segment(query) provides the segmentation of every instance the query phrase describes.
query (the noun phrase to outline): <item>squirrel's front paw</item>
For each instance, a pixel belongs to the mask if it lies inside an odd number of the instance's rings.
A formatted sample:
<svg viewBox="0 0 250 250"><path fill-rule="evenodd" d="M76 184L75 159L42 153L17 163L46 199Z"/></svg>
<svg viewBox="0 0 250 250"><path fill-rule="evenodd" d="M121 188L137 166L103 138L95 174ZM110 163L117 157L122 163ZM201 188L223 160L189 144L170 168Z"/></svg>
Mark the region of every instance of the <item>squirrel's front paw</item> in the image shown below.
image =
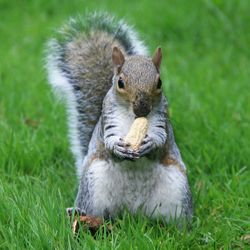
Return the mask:
<svg viewBox="0 0 250 250"><path fill-rule="evenodd" d="M142 142L137 152L138 152L138 153L140 157L145 155L146 154L147 154L152 151L155 147L155 144L152 138L147 135L146 136Z"/></svg>
<svg viewBox="0 0 250 250"><path fill-rule="evenodd" d="M120 140L114 144L114 146L113 150L114 154L120 158L134 160L132 159L137 159L139 158L139 154L138 152L134 150L129 147L130 145L129 143L125 143L123 139L120 138Z"/></svg>

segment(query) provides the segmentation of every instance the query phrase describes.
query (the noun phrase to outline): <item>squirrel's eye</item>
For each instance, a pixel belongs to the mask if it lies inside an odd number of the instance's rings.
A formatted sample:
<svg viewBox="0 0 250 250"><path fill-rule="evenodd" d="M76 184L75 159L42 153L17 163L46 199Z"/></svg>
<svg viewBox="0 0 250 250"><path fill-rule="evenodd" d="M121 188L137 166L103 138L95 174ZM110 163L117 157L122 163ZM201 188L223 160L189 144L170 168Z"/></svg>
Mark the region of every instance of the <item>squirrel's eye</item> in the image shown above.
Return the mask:
<svg viewBox="0 0 250 250"><path fill-rule="evenodd" d="M162 85L162 83L161 79L159 79L157 85L157 89L160 89Z"/></svg>
<svg viewBox="0 0 250 250"><path fill-rule="evenodd" d="M125 87L125 84L123 79L121 77L118 81L118 87L122 89L126 88Z"/></svg>

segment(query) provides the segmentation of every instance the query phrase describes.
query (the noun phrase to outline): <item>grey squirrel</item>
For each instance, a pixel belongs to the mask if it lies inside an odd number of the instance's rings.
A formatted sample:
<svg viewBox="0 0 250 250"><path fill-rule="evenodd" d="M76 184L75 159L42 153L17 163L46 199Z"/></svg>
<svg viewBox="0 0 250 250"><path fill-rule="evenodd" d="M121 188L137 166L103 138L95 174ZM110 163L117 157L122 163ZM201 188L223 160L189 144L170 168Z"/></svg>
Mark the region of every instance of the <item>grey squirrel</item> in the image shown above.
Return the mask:
<svg viewBox="0 0 250 250"><path fill-rule="evenodd" d="M110 218L116 218L126 207L132 214L141 209L143 214L152 218L161 218L166 222L172 219L190 219L192 215L192 208L191 195L186 174L186 169L175 141L173 132L167 112L167 101L162 92L162 83L160 77L160 68L162 57L162 50L158 47L152 58L148 54L147 49L134 30L122 21L118 21L106 13L93 13L70 20L55 36L48 44L47 57L47 66L49 81L54 88L65 98L68 112L69 133L72 150L76 160L76 167L80 182L74 210L82 214L95 217ZM132 150L123 139L128 132L131 125L136 117L147 117L149 124L147 133L138 150ZM72 209L67 210L71 213Z"/></svg>

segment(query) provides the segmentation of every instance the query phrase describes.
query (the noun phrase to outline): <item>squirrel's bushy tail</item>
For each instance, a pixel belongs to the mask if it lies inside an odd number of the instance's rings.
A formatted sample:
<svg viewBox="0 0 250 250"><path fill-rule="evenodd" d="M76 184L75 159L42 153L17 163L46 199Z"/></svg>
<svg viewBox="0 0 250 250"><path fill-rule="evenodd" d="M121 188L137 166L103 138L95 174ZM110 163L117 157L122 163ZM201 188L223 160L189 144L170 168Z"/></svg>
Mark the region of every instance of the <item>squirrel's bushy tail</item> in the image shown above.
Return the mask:
<svg viewBox="0 0 250 250"><path fill-rule="evenodd" d="M88 146L92 133L101 113L102 103L105 96L112 83L113 69L111 55L113 46L118 46L128 55L140 54L144 55L148 53L142 42L138 40L137 34L126 24L122 21L117 21L111 16L105 13L92 13L69 20L48 44L47 51L47 67L49 82L60 95L66 100L69 119L68 119L71 144L72 150L75 157L79 176L83 160L88 150Z"/></svg>

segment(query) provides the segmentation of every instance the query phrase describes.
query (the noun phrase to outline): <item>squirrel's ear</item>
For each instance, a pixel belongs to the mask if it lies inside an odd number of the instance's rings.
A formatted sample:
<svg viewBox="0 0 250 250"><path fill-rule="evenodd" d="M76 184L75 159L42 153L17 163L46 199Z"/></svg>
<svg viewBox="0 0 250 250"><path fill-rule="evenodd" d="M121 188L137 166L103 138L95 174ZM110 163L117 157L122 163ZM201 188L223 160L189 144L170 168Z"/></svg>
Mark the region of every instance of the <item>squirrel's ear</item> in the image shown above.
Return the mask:
<svg viewBox="0 0 250 250"><path fill-rule="evenodd" d="M113 63L117 70L118 71L119 71L124 63L125 59L123 54L119 48L118 47L114 47L112 53L112 59Z"/></svg>
<svg viewBox="0 0 250 250"><path fill-rule="evenodd" d="M162 51L160 47L157 47L157 48L152 58L152 60L158 71L160 71L160 67L162 58Z"/></svg>

